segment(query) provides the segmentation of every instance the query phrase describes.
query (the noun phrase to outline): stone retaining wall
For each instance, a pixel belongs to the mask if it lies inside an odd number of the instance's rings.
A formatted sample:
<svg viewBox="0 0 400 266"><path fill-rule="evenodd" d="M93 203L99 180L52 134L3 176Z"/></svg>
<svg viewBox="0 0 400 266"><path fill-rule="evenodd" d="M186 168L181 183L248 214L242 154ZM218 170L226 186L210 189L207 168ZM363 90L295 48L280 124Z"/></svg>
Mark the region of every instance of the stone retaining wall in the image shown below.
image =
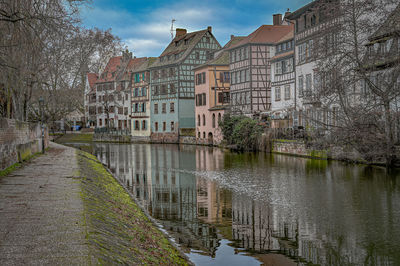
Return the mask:
<svg viewBox="0 0 400 266"><path fill-rule="evenodd" d="M130 143L131 141L131 136L129 135L116 135L105 133L94 133L93 136L93 141L100 142L115 142L126 143Z"/></svg>
<svg viewBox="0 0 400 266"><path fill-rule="evenodd" d="M34 154L42 151L42 136L40 124L36 123L21 122L17 120L2 118L0 118L0 171L16 163L24 161L25 159ZM44 137L45 148L47 148L49 144L49 138L47 129L45 129L45 139Z"/></svg>
<svg viewBox="0 0 400 266"><path fill-rule="evenodd" d="M314 150L307 147L305 143L301 141L283 140L273 140L272 147L272 152L277 153L300 156L316 158L324 159L328 159L328 152L326 151Z"/></svg>

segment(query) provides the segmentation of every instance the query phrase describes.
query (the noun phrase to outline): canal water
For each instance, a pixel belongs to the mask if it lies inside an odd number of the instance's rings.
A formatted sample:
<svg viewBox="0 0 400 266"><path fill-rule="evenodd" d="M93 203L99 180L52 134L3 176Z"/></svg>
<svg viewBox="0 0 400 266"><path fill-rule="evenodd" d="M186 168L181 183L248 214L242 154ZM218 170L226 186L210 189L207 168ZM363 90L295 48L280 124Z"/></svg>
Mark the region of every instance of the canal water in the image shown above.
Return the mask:
<svg viewBox="0 0 400 266"><path fill-rule="evenodd" d="M383 168L307 159L290 156L248 153L238 154L217 148L175 145L125 144L95 144L89 147L99 160L109 168L135 196L137 200L163 227L196 265L400 265L400 173L388 173Z"/></svg>

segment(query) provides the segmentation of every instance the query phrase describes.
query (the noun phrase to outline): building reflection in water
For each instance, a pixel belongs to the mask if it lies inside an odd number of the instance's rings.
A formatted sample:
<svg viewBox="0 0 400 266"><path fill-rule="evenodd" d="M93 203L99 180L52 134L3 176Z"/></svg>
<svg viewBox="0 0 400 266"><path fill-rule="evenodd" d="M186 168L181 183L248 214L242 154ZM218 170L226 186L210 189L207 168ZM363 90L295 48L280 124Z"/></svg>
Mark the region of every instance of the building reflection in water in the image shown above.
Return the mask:
<svg viewBox="0 0 400 266"><path fill-rule="evenodd" d="M267 265L275 255L282 265L293 263L298 265L317 264L325 265L372 264L389 265L399 261L399 255L374 243L379 236L363 239L371 234L368 225L366 228L363 220L371 220L370 214L361 212L376 203L366 196L365 190L375 198L379 198L383 190L382 186L389 186L388 191L399 191L398 185L392 180L382 185L382 181L369 180L363 183L359 180L366 177L365 167L349 168L339 164L281 156L234 154L216 148L191 146L138 144L130 145L106 144L95 144L96 155L131 191L143 207L168 230L173 237L187 252L191 250L212 257L216 254L223 238L231 241L230 245L240 253L244 250L252 252L259 260ZM239 186L255 187L257 191L263 192L260 198L255 197L251 190L235 190L228 186L222 187L215 179L207 177L214 175L225 175L225 181L231 179ZM393 195L389 194L384 202L380 202L382 209L395 209L400 206L392 200ZM385 218L391 216L383 211L378 211L374 215ZM282 188L292 193L282 196ZM346 195L354 195L346 202ZM398 216L393 219L393 227ZM395 233L394 239L400 239Z"/></svg>

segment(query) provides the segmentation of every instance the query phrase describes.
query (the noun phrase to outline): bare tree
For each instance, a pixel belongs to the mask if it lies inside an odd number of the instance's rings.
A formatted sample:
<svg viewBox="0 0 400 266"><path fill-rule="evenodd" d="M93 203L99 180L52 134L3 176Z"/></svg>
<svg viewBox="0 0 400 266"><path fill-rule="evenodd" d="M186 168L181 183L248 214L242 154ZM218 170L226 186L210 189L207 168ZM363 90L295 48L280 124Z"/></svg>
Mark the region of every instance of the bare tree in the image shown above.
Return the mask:
<svg viewBox="0 0 400 266"><path fill-rule="evenodd" d="M399 135L398 127L395 126L398 120L399 74L400 69L398 40L399 36L399 6L393 11L397 3L391 0L343 0L339 1L324 1L325 7L333 10L330 14L335 20L334 26L328 28L319 35L314 43L314 54L317 64L316 74L314 78L314 95L319 108L329 110L332 116L332 109L336 109L334 113L335 119L326 120L317 119L316 123L330 133L322 140L343 147L350 147L357 150L367 161L384 162L391 166L396 160L396 139Z"/></svg>

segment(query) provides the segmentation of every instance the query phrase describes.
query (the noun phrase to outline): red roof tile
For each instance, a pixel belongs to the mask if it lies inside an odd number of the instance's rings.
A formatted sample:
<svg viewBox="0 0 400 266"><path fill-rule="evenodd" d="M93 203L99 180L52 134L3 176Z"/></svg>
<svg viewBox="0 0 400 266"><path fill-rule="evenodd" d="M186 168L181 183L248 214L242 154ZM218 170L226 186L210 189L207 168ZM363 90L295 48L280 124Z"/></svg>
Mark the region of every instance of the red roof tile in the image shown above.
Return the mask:
<svg viewBox="0 0 400 266"><path fill-rule="evenodd" d="M100 78L96 81L99 82L109 82L114 81L116 77L117 71L118 66L120 66L122 61L122 56L118 56L116 57L112 57L108 62L103 72L100 76Z"/></svg>
<svg viewBox="0 0 400 266"><path fill-rule="evenodd" d="M87 73L87 76L89 84L90 89L93 90L94 88L94 86L98 78L97 74L93 73Z"/></svg>
<svg viewBox="0 0 400 266"><path fill-rule="evenodd" d="M235 47L238 47L247 44L251 43L256 44L257 43L273 44L279 42L282 38L286 36L292 31L294 31L294 26L292 25L262 25L255 31L249 35L244 39L231 47L231 49Z"/></svg>

